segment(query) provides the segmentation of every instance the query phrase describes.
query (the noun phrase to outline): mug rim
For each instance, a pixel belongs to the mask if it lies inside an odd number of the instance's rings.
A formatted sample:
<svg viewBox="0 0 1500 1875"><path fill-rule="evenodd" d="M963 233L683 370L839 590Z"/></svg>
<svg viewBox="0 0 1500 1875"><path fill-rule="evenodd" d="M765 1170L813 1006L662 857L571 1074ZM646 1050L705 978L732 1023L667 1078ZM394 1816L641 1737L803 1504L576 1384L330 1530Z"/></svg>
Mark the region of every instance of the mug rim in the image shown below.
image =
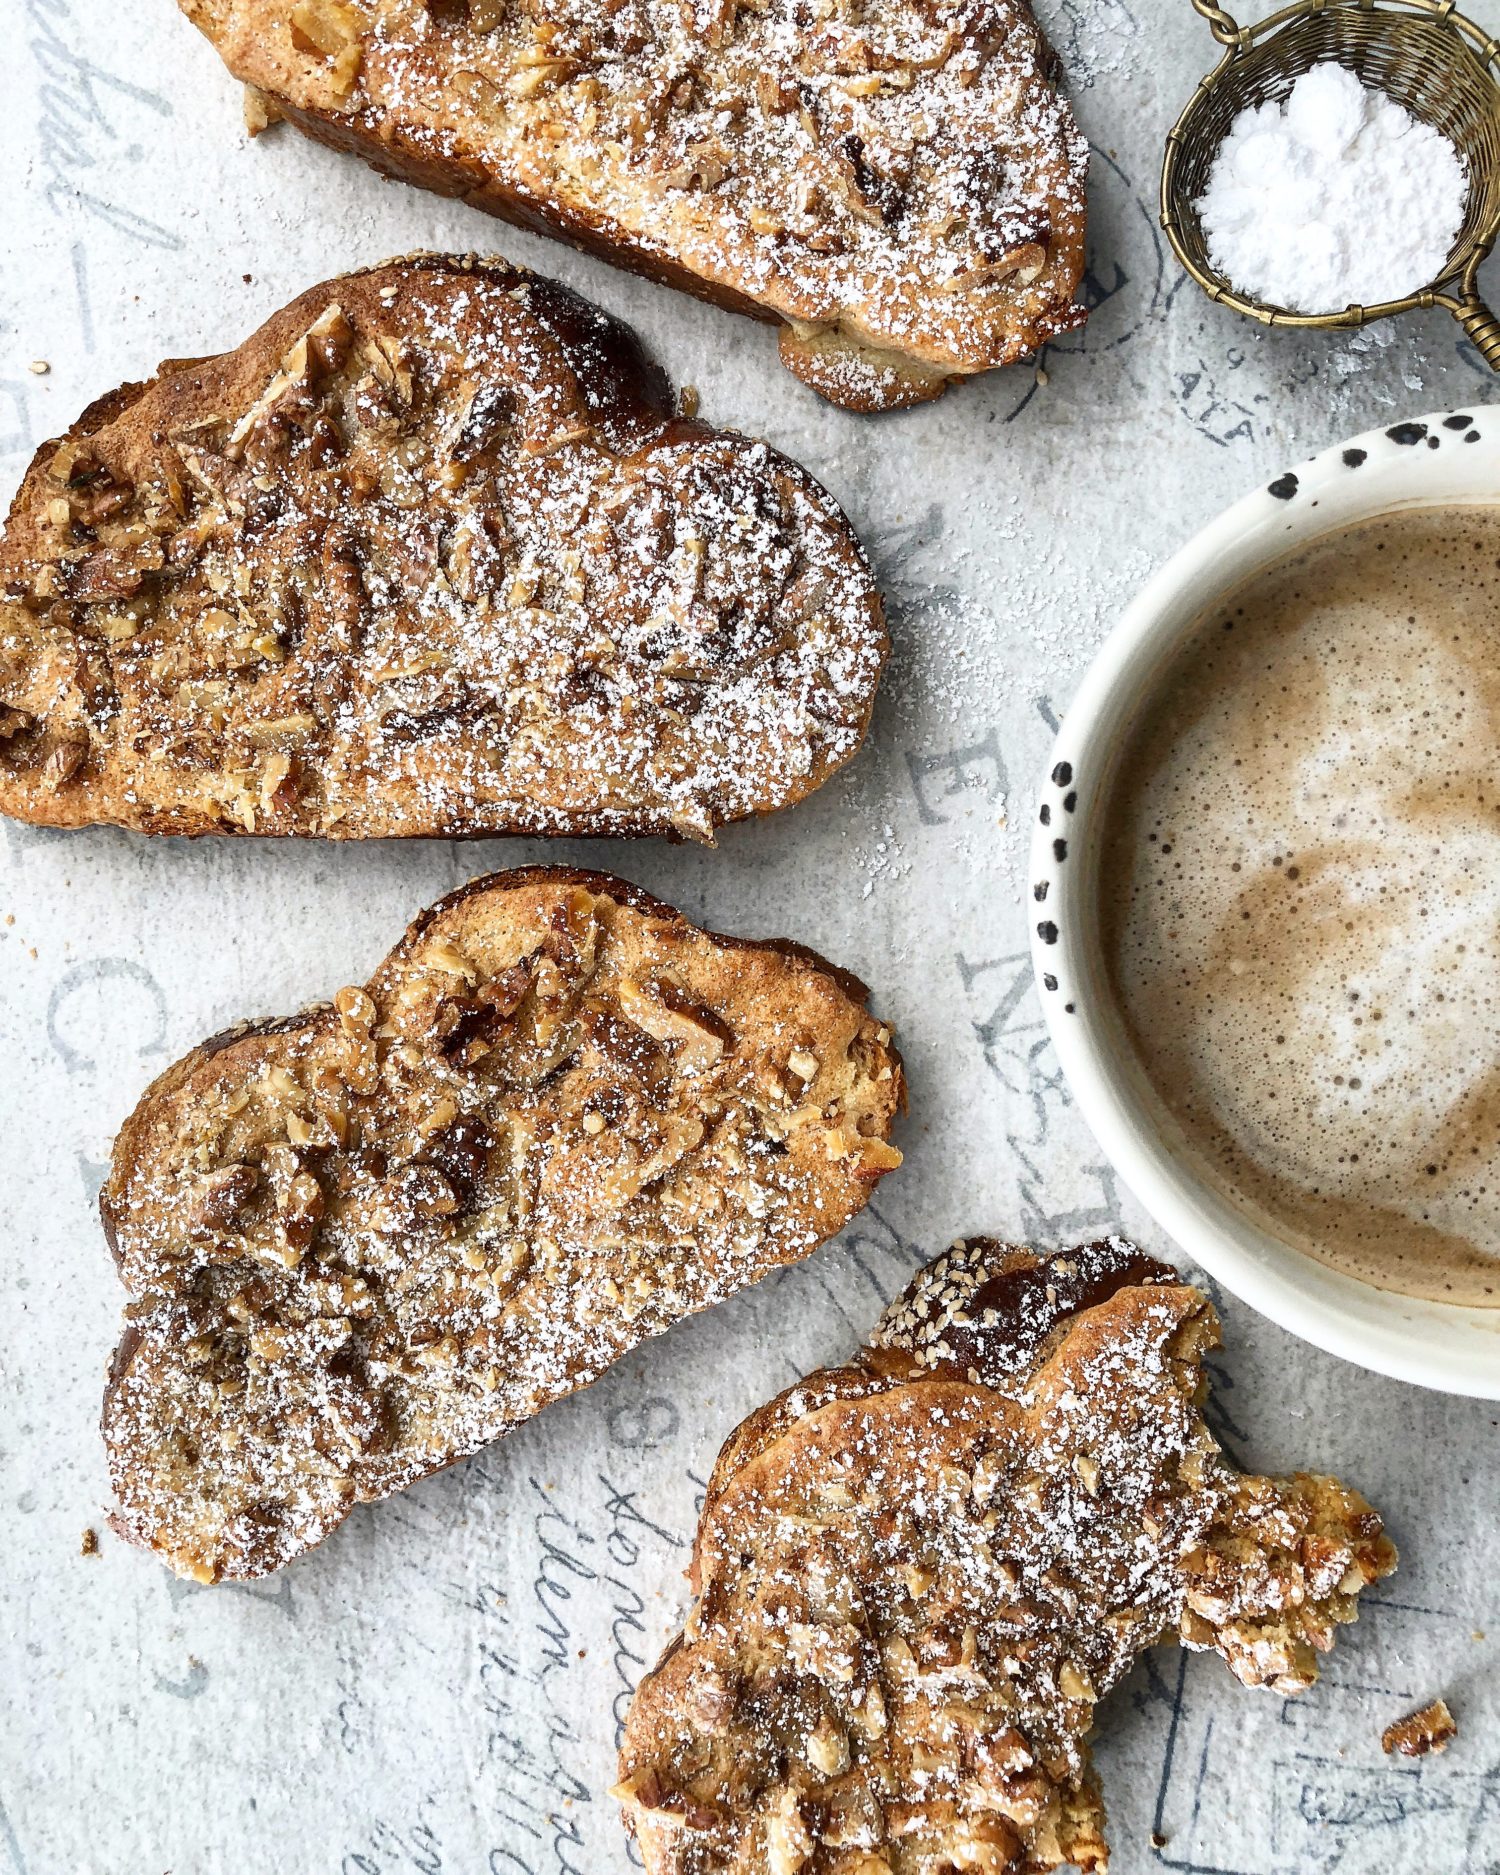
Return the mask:
<svg viewBox="0 0 1500 1875"><path fill-rule="evenodd" d="M1279 557L1327 533L1405 507L1500 501L1500 407L1477 404L1373 429L1331 446L1238 499L1199 530L1141 587L1096 653L1055 737L1034 812L1027 908L1033 965L1047 1025L1070 1091L1105 1155L1143 1207L1179 1246L1239 1298L1292 1333L1364 1368L1429 1388L1478 1398L1500 1399L1500 1309L1408 1296L1349 1276L1274 1236L1174 1151L1142 1096L1143 1071L1126 1057L1101 1008L1101 951L1094 909L1100 814L1121 740L1134 712L1212 603Z"/></svg>

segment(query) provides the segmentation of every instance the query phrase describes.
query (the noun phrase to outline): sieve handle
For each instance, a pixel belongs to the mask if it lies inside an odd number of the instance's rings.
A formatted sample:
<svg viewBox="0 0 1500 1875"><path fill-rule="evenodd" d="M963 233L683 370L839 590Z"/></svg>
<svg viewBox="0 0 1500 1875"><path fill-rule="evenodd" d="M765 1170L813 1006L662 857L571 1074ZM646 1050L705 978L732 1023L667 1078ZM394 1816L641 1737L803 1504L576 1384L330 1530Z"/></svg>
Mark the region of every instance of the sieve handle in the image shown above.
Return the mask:
<svg viewBox="0 0 1500 1875"><path fill-rule="evenodd" d="M1467 337L1492 371L1500 372L1500 319L1475 293L1466 293L1463 299L1453 304L1452 308Z"/></svg>
<svg viewBox="0 0 1500 1875"><path fill-rule="evenodd" d="M1237 22L1217 0L1192 0L1193 9L1209 23L1213 36L1218 43L1225 46L1232 44L1239 37L1240 29Z"/></svg>

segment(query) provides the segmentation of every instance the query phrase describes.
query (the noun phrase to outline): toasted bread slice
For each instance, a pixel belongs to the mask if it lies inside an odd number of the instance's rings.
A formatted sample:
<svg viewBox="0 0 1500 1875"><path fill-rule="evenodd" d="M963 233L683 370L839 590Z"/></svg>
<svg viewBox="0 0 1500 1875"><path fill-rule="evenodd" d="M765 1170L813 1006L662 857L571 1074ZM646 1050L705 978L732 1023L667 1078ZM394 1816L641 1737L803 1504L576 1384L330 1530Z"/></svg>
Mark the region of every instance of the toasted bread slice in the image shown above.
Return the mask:
<svg viewBox="0 0 1500 1875"><path fill-rule="evenodd" d="M895 409L940 395L950 381L1014 361L1085 318L1073 299L1083 271L1087 147L1057 86L1057 64L1025 0L834 0L811 9L799 0L623 0L296 0L180 0L235 76L253 88L246 111L253 129L280 115L319 140L360 155L382 170L563 238L714 302L780 323L782 362L824 396L855 411Z"/></svg>
<svg viewBox="0 0 1500 1875"><path fill-rule="evenodd" d="M100 1208L131 1302L106 1393L103 1425L121 1532L196 1580L261 1576L321 1541L358 1502L376 1500L481 1448L670 1325L809 1252L850 1220L900 1154L886 1142L904 1093L899 1059L855 981L798 947L711 935L633 888L601 875L540 867L477 880L421 915L366 987L341 990L330 1007L213 1039L160 1076L120 1131Z"/></svg>
<svg viewBox="0 0 1500 1875"><path fill-rule="evenodd" d="M978 1239L958 1245L922 1272L851 1364L815 1374L752 1416L728 1441L710 1480L693 1554L696 1609L639 1690L626 1723L619 1791L651 1875L1039 1875L1066 1866L1105 1868L1104 1814L1087 1747L1096 1706L1143 1649L1167 1638L1220 1653L1241 1682L1292 1694L1310 1685L1337 1624L1355 1619L1358 1591L1395 1567L1395 1553L1366 1501L1333 1479L1300 1474L1281 1481L1237 1473L1203 1424L1201 1354L1218 1341L1215 1311L1201 1294L1118 1240L1048 1257Z"/></svg>
<svg viewBox="0 0 1500 1875"><path fill-rule="evenodd" d="M313 287L231 354L164 365L156 378L105 397L31 464L0 545L0 811L52 827L112 822L147 832L459 837L514 833L711 837L718 824L797 802L854 753L867 725L887 641L866 557L837 506L801 469L761 444L674 417L668 386L629 331L555 284L497 263L428 255Z"/></svg>

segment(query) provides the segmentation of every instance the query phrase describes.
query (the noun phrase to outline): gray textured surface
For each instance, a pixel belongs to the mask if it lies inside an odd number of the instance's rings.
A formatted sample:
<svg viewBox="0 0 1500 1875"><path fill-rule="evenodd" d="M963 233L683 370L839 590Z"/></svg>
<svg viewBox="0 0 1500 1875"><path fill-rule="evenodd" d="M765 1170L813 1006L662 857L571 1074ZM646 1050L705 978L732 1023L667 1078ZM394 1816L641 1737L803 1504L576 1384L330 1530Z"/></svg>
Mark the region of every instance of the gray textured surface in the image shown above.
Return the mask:
<svg viewBox="0 0 1500 1875"><path fill-rule="evenodd" d="M714 420L769 435L834 488L871 544L891 605L897 647L870 744L852 771L796 812L725 836L719 852L599 844L578 850L728 931L792 934L863 973L906 1048L913 1090L906 1163L855 1229L806 1265L673 1334L494 1451L350 1522L329 1545L262 1588L195 1590L112 1540L82 1560L80 1532L103 1524L96 1404L121 1302L92 1208L111 1133L156 1068L233 1017L288 1010L365 974L415 910L470 873L539 856L524 843L338 850L0 830L0 1161L5 1193L0 1442L0 1870L9 1875L471 1872L620 1875L632 1864L606 1787L625 1692L680 1619L695 1491L726 1431L770 1391L855 1342L911 1266L962 1229L1058 1240L1117 1224L1166 1249L1112 1180L1057 1080L1023 950L1026 804L1058 710L1117 609L1146 573L1232 495L1345 431L1494 394L1491 380L1438 314L1357 336L1264 337L1181 284L1152 220L1159 141L1212 47L1182 0L1054 0L1045 8L1095 148L1090 327L1047 358L902 418L861 422L825 407L778 372L768 334L364 171L283 131L246 148L234 86L167 0L0 0L0 478L9 492L31 449L100 392L170 356L220 349L313 279L414 246L493 248L556 272L637 324ZM1388 1516L1403 1570L1338 1649L1322 1689L1295 1707L1241 1692L1213 1662L1162 1655L1108 1703L1100 1750L1120 1875L1161 1868L1247 1875L1500 1870L1500 1499L1495 1408L1415 1392L1327 1359L1228 1301L1219 1395L1226 1438L1257 1466L1328 1466L1360 1484ZM1380 1759L1379 1727L1443 1689L1463 1729L1447 1757L1415 1769Z"/></svg>

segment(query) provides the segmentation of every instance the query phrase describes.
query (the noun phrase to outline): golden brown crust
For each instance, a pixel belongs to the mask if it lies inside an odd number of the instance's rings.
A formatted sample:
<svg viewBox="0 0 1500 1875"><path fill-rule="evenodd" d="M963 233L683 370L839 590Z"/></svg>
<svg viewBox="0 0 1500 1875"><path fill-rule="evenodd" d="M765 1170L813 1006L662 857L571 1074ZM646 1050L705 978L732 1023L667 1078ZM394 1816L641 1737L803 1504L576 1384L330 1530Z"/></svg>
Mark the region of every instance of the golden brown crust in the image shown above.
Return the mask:
<svg viewBox="0 0 1500 1875"><path fill-rule="evenodd" d="M619 1791L651 1875L1031 1875L1105 1868L1104 1813L1087 1746L1095 1707L1142 1649L1166 1637L1218 1651L1242 1682L1294 1693L1309 1685L1337 1624L1353 1619L1358 1591L1394 1567L1394 1552L1366 1502L1331 1478L1252 1478L1235 1473L1202 1422L1201 1353L1218 1339L1212 1306L1168 1270L1114 1239L1052 1256L974 1239L924 1269L853 1362L798 1383L733 1434L711 1478L694 1550L695 1607L685 1630L641 1685L626 1724Z"/></svg>
<svg viewBox="0 0 1500 1875"><path fill-rule="evenodd" d="M121 1130L100 1207L131 1306L105 1397L104 1429L121 1531L198 1580L262 1575L322 1540L358 1501L371 1501L480 1448L668 1325L809 1251L852 1217L900 1154L886 1142L903 1097L899 1057L840 973L790 946L721 937L607 875L541 866L475 881L419 917L364 988L340 990L332 1005L214 1038L160 1075Z"/></svg>
<svg viewBox="0 0 1500 1875"><path fill-rule="evenodd" d="M862 0L812 7L799 0L722 0L697 11L660 0L566 0L221 0L180 0L235 75L254 88L259 122L269 113L392 174L566 240L719 304L783 324L782 361L823 395L854 410L893 409L938 395L950 380L1015 361L1085 317L1072 300L1083 272L1085 144L1057 87L1057 62L1024 0Z"/></svg>
<svg viewBox="0 0 1500 1875"><path fill-rule="evenodd" d="M861 415L913 407L937 399L961 374L946 372L939 366L908 359L888 349L874 347L835 328L798 329L785 325L779 334L778 353L782 365L807 386L830 401Z"/></svg>
<svg viewBox="0 0 1500 1875"><path fill-rule="evenodd" d="M167 363L153 381L110 392L32 461L0 545L0 811L54 827L110 821L147 832L467 837L520 832L711 837L721 823L795 803L853 755L865 733L887 641L864 553L835 503L798 468L762 445L674 416L670 388L629 331L560 287L499 263L424 255L313 287L231 354Z"/></svg>

